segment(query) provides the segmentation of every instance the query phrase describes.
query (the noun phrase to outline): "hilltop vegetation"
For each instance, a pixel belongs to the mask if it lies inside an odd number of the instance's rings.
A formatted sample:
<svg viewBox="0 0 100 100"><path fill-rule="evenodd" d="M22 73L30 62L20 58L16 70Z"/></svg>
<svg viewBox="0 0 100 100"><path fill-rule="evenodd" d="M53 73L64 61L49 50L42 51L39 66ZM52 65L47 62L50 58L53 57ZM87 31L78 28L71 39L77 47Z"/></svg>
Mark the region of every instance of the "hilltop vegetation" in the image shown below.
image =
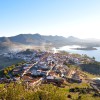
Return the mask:
<svg viewBox="0 0 100 100"><path fill-rule="evenodd" d="M51 85L52 84L46 85L47 84L43 85L42 85L38 87L33 88L31 87L27 87L27 85L25 84L12 83L8 84L0 86L0 100L99 100L99 96L96 95L95 91L93 92L91 88L88 85L84 84L79 85L77 84L68 84L67 83L66 88L62 88Z"/></svg>
<svg viewBox="0 0 100 100"><path fill-rule="evenodd" d="M29 88L27 91L26 85L16 84L9 84L7 87L6 85L4 90L4 87L1 87L0 92L0 99L3 100L66 100L66 95L64 91L65 90L63 90L60 88L50 85L46 85L39 87L36 89Z"/></svg>

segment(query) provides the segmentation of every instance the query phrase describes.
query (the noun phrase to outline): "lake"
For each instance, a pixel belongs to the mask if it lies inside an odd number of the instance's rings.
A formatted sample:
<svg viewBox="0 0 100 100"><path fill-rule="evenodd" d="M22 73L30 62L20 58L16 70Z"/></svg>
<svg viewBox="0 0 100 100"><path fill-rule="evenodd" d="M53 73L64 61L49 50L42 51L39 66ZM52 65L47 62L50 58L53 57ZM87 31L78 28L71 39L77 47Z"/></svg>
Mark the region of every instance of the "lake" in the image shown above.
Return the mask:
<svg viewBox="0 0 100 100"><path fill-rule="evenodd" d="M56 50L62 50L72 53L82 54L80 55L85 54L90 57L95 57L96 61L100 61L100 47L95 47L98 49L96 50L75 50L70 48L77 48L81 47L77 45L74 45L70 46L65 46L61 47L58 49Z"/></svg>

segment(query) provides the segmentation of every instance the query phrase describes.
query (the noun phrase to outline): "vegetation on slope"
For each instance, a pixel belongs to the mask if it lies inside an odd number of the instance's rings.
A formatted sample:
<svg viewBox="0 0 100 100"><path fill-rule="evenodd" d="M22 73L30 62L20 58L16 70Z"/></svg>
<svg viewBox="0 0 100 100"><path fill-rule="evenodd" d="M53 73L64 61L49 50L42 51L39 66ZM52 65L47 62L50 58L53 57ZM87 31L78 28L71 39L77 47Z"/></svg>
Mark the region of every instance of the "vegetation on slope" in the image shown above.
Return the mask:
<svg viewBox="0 0 100 100"><path fill-rule="evenodd" d="M83 64L82 64L80 68L84 71L91 73L91 74L100 75L100 63L98 62L94 62L96 63Z"/></svg>
<svg viewBox="0 0 100 100"><path fill-rule="evenodd" d="M65 88L56 87L56 86L50 84L48 85L44 84L46 85L42 85L34 88L31 87L27 88L27 85L23 84L13 83L9 83L11 84L2 85L0 88L0 100L99 100L99 96L97 95L96 95L95 91L93 92L91 88L88 85L84 84L78 85L80 84L67 84ZM90 93L89 91L90 89ZM73 90L75 91L72 91Z"/></svg>
<svg viewBox="0 0 100 100"><path fill-rule="evenodd" d="M11 59L7 57L1 56L0 57L0 70L7 67L13 65L11 64L16 64L22 62L24 61L21 59L13 59L15 58Z"/></svg>

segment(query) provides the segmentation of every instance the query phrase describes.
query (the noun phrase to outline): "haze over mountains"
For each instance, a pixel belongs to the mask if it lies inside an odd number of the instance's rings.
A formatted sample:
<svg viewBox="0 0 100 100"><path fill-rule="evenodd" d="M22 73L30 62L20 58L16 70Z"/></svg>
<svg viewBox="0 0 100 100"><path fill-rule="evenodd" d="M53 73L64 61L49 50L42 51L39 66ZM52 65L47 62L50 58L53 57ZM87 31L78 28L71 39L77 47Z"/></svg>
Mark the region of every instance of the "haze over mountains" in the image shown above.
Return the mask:
<svg viewBox="0 0 100 100"><path fill-rule="evenodd" d="M59 47L69 45L74 45L89 46L93 47L98 46L100 46L100 40L92 39L80 39L72 36L66 37L68 38L61 36L59 36L55 35L57 36L52 36L50 35L46 36L38 34L20 34L15 36L9 37L0 37L0 49L1 53L2 51L4 52L8 50L8 51L12 49L15 50L25 48L31 48L33 46L44 46L49 45L53 47Z"/></svg>

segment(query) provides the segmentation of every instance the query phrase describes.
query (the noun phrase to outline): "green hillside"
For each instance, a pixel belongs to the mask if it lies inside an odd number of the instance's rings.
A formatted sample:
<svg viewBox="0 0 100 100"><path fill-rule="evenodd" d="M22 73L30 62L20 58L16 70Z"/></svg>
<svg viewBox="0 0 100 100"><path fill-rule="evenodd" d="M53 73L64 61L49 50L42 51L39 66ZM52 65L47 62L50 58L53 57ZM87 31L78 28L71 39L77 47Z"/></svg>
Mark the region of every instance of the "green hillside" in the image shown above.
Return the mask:
<svg viewBox="0 0 100 100"><path fill-rule="evenodd" d="M100 96L99 98L100 95L99 95L92 90L90 86L86 83L83 83L79 85L80 84L65 84L65 88L57 87L53 85L49 84L50 85L42 85L34 88L30 87L27 88L27 85L23 84L11 83L10 84L2 85L0 85L0 100L100 100Z"/></svg>

